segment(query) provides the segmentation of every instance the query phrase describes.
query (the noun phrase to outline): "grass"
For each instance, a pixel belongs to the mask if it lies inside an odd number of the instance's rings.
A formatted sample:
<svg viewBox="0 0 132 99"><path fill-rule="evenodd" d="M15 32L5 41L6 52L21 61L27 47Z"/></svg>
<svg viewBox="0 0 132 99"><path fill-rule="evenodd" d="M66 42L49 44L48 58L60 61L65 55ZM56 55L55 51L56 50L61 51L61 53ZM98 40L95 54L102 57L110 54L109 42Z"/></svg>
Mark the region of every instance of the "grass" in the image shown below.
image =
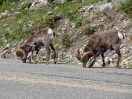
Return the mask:
<svg viewBox="0 0 132 99"><path fill-rule="evenodd" d="M0 0L0 4L1 2L0 7L0 13L4 12L6 10L10 10L10 9L15 7L17 4L17 2L15 2L16 0ZM13 1L14 1L14 2L13 2Z"/></svg>
<svg viewBox="0 0 132 99"><path fill-rule="evenodd" d="M66 47L70 47L70 46L72 42L70 39L69 35L67 33L63 33L61 36L61 41L63 46Z"/></svg>
<svg viewBox="0 0 132 99"><path fill-rule="evenodd" d="M89 35L93 34L93 30L89 27L85 27L84 29L84 33L87 35Z"/></svg>
<svg viewBox="0 0 132 99"><path fill-rule="evenodd" d="M119 9L123 11L125 13L132 18L132 1L131 0L127 0L124 2L120 2L119 5Z"/></svg>
<svg viewBox="0 0 132 99"><path fill-rule="evenodd" d="M53 28L55 25L56 24L54 20L52 20L52 18L53 16L48 15L47 12L50 11L54 13L54 15L60 14L65 16L67 18L76 23L76 28L78 28L83 25L82 18L77 17L79 12L78 9L81 6L83 6L98 2L102 0L86 0L82 3L80 3L80 0L76 0L78 1L69 1L62 4L56 5L58 6L54 9L51 9L51 7L47 5L45 8L45 9L40 8L35 10L34 12L29 12L29 10L24 8L27 7L28 1L20 7L20 12L16 14L14 14L14 17L10 17L10 19L8 16L3 20L0 19L0 26L1 30L0 31L0 35L5 35L5 32L2 31L4 31L9 32L7 33L11 36L7 39L9 40L8 43L12 42L13 41L18 41L22 39L26 39L28 35L31 31L40 29L45 27L49 27ZM9 10L17 6L18 2L12 2L13 0L5 0L1 6L0 7L0 12L4 12L6 10L11 11ZM0 46L3 46L4 44L2 39L1 38L0 40ZM8 24L8 26L7 28L3 27L5 25L3 24ZM29 25L29 24L33 26L31 28ZM8 31L6 31L7 29L8 27ZM0 37L2 38L2 36ZM14 0L15 1L17 0Z"/></svg>

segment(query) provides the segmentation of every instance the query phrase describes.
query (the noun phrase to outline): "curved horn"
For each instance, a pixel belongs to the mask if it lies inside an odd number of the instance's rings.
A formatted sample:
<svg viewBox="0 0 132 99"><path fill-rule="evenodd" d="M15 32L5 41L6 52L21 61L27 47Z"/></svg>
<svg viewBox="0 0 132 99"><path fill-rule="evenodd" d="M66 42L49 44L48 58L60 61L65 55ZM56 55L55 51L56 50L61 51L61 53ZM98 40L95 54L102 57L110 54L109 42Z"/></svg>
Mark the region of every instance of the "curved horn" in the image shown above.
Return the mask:
<svg viewBox="0 0 132 99"><path fill-rule="evenodd" d="M93 62L88 66L91 67L92 67L94 62L95 62L95 60L96 58L94 53L90 51L87 52L83 54L82 53L81 59L83 67L86 67L86 64L90 57L93 56L94 60L93 58Z"/></svg>
<svg viewBox="0 0 132 99"><path fill-rule="evenodd" d="M81 60L81 57L79 49L76 49L75 51L75 55L78 60Z"/></svg>
<svg viewBox="0 0 132 99"><path fill-rule="evenodd" d="M84 61L85 61L88 56L93 56L95 60L95 54L93 52L89 51L85 53L81 56L81 60Z"/></svg>
<svg viewBox="0 0 132 99"><path fill-rule="evenodd" d="M22 59L26 58L26 54L24 50L20 49L19 48L16 52L16 55Z"/></svg>

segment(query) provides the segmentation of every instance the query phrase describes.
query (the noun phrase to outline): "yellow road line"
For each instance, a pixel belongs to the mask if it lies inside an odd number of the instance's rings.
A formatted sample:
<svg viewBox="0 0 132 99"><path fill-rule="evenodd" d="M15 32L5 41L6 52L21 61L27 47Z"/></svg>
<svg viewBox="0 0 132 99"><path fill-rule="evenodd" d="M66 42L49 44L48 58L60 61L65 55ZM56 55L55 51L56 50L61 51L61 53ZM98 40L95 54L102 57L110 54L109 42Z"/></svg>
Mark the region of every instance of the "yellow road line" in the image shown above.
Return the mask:
<svg viewBox="0 0 132 99"><path fill-rule="evenodd" d="M89 89L101 90L106 91L111 91L125 93L132 93L132 90L130 89L121 88L113 87L106 86L94 85L82 84L78 83L66 82L58 81L48 80L44 80L29 78L23 78L11 76L0 76L0 79L6 80L19 81L27 82L32 83L41 83L45 84L58 85L72 87L84 88Z"/></svg>

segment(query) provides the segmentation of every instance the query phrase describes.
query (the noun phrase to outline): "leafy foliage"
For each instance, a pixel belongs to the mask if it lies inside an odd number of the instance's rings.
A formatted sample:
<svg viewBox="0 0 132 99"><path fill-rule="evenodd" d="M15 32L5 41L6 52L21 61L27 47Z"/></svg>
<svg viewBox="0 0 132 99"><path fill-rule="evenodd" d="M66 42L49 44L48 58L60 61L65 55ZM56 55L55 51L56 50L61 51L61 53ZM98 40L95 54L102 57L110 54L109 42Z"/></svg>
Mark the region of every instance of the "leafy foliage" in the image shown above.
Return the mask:
<svg viewBox="0 0 132 99"><path fill-rule="evenodd" d="M77 18L75 21L76 27L77 28L81 26L82 26L82 19L81 18Z"/></svg>
<svg viewBox="0 0 132 99"><path fill-rule="evenodd" d="M89 27L85 27L84 29L84 33L87 35L94 33L93 32L93 30Z"/></svg>
<svg viewBox="0 0 132 99"><path fill-rule="evenodd" d="M70 46L72 42L70 39L68 34L67 33L63 33L61 36L62 45L66 47L70 47Z"/></svg>
<svg viewBox="0 0 132 99"><path fill-rule="evenodd" d="M0 13L6 11L4 10L9 10L17 5L16 1L19 1L17 0L0 0Z"/></svg>
<svg viewBox="0 0 132 99"><path fill-rule="evenodd" d="M124 2L120 2L119 7L123 12L127 14L131 17L132 17L132 1L131 0L127 0Z"/></svg>
<svg viewBox="0 0 132 99"><path fill-rule="evenodd" d="M82 6L89 5L87 4L94 3L99 1L101 0L85 0L83 3L82 0L75 0L74 2L71 0L67 0L67 2L57 5L53 5L58 7L55 8L55 9L50 6L53 3L51 3L43 8L39 8L34 11L29 12L29 8L28 10L27 8L29 4L29 0L27 0L25 3L20 6L20 11L19 9L18 13L12 13L13 15L13 17L3 16L0 20L4 20L0 22L0 26L1 30L0 29L0 34L4 36L6 35L6 38L8 38L8 41L12 42L13 41L17 41L22 39L26 39L28 35L31 31L40 29L45 27L49 27L52 28L56 26L56 20L54 20L54 16L58 14L62 15L70 20L75 22L77 28L83 25L82 19L77 17L79 13L78 8ZM17 6L17 1L20 1L18 0L0 0L0 13L5 12L3 11L8 10L10 13L10 10L16 6ZM70 46L71 42L72 42L66 32L62 36L62 44L66 46ZM8 31L5 31L6 29L5 27L4 29L4 24L8 24ZM48 15L47 11L50 11L54 13L53 15ZM0 43L2 45L4 44L2 40L0 40ZM22 20L23 22L21 23L20 21ZM6 32L9 32L7 36L7 34ZM9 34L11 36L8 36ZM50 0L52 1L54 0ZM3 32L4 30L5 32Z"/></svg>

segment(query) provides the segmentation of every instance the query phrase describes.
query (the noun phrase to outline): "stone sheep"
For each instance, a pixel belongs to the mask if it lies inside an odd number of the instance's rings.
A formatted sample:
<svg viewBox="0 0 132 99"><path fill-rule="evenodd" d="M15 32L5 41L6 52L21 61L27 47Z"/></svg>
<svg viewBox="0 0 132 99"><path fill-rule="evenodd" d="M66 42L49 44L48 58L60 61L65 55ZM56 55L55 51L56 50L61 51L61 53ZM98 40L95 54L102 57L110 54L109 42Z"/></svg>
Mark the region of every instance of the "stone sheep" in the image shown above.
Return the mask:
<svg viewBox="0 0 132 99"><path fill-rule="evenodd" d="M48 53L48 56L47 63L49 63L49 57L51 50L50 52L50 47L52 51L53 49L54 55L54 63L56 63L56 51L54 47L52 42L54 37L55 37L55 34L52 29L48 28L44 28L40 29L41 30L31 32L30 35L29 35L27 40L23 45L19 46L17 50L16 51L16 55L21 59L23 63L26 63L28 53L31 52L31 59L28 61L31 62L32 58L33 52L36 51L36 58L35 63L39 62L38 61L38 53L42 46L43 46L47 49Z"/></svg>
<svg viewBox="0 0 132 99"><path fill-rule="evenodd" d="M103 63L102 67L105 67L104 54L107 50L115 50L116 54L118 55L118 59L117 63L116 68L119 68L119 65L121 60L121 56L120 47L121 43L124 38L124 35L116 30L115 29L112 29L108 30L104 32L100 33L96 33L91 36L87 45L84 47L83 52L81 55L79 49L76 49L75 51L75 55L78 60L82 62L83 67L86 67L87 61L92 57L94 58L92 62L89 66L89 68L92 67L96 60L96 57L101 54Z"/></svg>

